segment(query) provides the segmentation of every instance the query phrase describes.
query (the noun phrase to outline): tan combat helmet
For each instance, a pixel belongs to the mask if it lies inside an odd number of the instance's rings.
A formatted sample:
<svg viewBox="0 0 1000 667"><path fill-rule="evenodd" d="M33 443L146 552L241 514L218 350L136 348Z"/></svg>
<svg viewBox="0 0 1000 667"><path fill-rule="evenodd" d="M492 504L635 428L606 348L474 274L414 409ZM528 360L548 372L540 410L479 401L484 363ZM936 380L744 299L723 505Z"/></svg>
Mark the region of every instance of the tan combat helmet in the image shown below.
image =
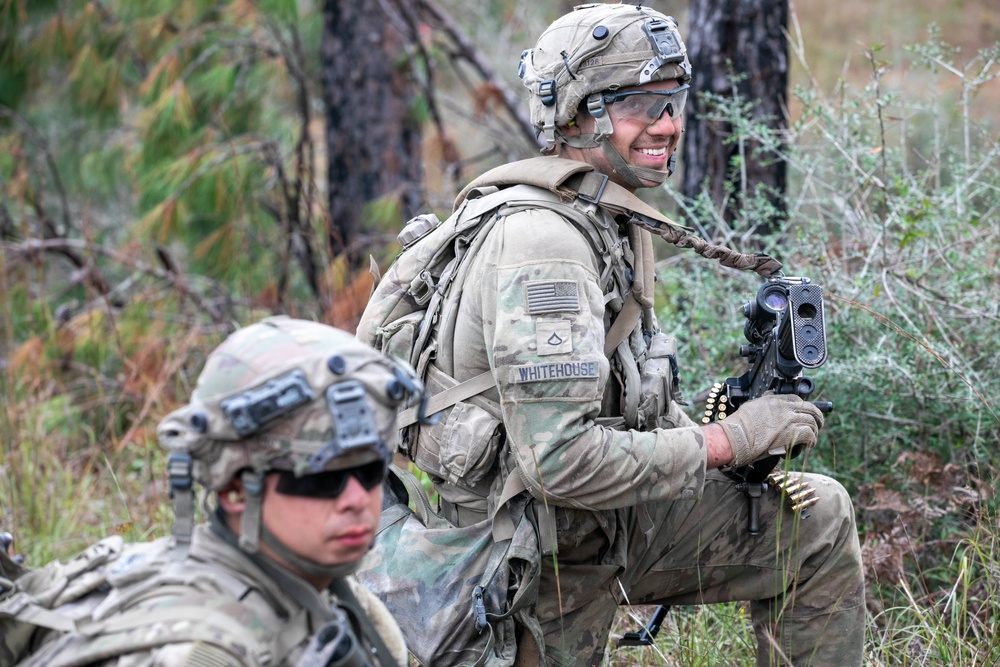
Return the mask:
<svg viewBox="0 0 1000 667"><path fill-rule="evenodd" d="M192 483L197 482L207 491L220 491L239 473L247 494L241 521L239 547L254 554L260 538L273 547L272 538L260 522L263 475L271 470L291 471L296 477L379 462L386 467L395 448L397 409L423 394L422 386L408 367L377 352L343 331L318 323L275 316L235 332L209 355L188 405L169 414L157 427L158 440L169 451L168 466L176 513L173 533L180 544L190 540L194 510Z"/></svg>
<svg viewBox="0 0 1000 667"><path fill-rule="evenodd" d="M579 6L550 25L540 37L535 47L522 53L519 74L529 93L531 122L545 136L546 148L542 151L550 154L560 142L580 148L599 147L624 180L634 187L642 187L639 178L659 183L667 177L665 173L628 165L606 138L614 133L602 93L662 80L676 80L685 87L691 79L691 66L675 20L652 9L634 4L594 4ZM558 129L574 119L583 101L595 121L595 134L572 138L567 137Z"/></svg>

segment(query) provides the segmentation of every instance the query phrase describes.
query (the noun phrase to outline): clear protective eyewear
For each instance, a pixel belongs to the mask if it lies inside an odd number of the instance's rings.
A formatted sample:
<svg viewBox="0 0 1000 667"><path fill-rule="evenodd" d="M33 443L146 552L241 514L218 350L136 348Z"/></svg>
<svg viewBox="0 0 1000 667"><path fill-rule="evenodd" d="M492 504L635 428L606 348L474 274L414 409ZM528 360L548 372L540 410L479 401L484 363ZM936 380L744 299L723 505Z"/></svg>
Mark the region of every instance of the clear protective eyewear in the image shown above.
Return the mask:
<svg viewBox="0 0 1000 667"><path fill-rule="evenodd" d="M606 93L602 97L613 120L623 119L639 121L651 124L660 119L665 112L670 119L677 119L681 114L686 104L690 84L684 84L672 89L660 91L652 91L638 90Z"/></svg>

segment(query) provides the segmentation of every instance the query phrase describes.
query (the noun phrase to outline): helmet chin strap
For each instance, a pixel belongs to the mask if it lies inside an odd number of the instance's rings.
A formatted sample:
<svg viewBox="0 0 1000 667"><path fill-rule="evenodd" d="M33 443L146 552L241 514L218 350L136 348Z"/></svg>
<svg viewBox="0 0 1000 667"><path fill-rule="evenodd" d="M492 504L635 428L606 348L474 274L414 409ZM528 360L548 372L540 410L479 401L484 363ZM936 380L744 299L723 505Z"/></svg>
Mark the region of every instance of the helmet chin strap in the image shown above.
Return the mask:
<svg viewBox="0 0 1000 667"><path fill-rule="evenodd" d="M661 184L672 174L672 169L666 172L629 165L605 136L600 142L601 151L613 167L616 173L630 186L634 188L649 187L642 183L640 179L652 182L657 185Z"/></svg>
<svg viewBox="0 0 1000 667"><path fill-rule="evenodd" d="M657 185L661 184L672 174L675 161L675 152L668 161L668 168L666 172L630 165L625 160L608 139L610 133L603 133L585 134L573 137L569 137L559 131L558 138L565 144L575 148L600 148L602 153L611 165L615 173L630 187L636 189L650 186L642 182L643 180Z"/></svg>

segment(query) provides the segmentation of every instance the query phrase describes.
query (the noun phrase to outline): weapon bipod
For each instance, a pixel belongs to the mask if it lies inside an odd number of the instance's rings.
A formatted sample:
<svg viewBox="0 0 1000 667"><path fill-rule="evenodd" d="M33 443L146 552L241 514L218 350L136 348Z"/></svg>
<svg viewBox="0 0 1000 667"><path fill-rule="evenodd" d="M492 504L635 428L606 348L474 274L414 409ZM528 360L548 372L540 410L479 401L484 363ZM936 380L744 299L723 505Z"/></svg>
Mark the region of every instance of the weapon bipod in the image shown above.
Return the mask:
<svg viewBox="0 0 1000 667"><path fill-rule="evenodd" d="M661 605L656 608L650 621L639 632L627 632L618 640L617 647L628 646L647 646L652 645L670 608L668 605Z"/></svg>

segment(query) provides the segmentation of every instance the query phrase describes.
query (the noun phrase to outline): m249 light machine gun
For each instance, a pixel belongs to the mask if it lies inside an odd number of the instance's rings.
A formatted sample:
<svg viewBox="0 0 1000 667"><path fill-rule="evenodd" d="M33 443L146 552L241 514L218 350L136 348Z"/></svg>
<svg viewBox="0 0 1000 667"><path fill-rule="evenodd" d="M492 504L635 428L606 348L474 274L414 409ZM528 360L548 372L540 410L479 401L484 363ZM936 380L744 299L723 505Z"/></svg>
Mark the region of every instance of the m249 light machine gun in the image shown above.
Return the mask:
<svg viewBox="0 0 1000 667"><path fill-rule="evenodd" d="M740 354L750 362L750 370L738 377L731 377L713 386L708 398L703 423L724 419L743 404L768 392L797 395L807 401L815 388L812 380L803 374L803 369L813 369L825 364L827 357L822 289L807 278L793 277L768 278L758 290L755 299L744 304L742 310L745 317L744 335L749 344L740 346ZM753 536L759 532L759 498L769 485L784 493L793 508L805 519L804 510L819 501L814 490L798 477L774 469L785 453L774 453L751 464L725 471L748 497L748 530ZM829 412L833 407L831 402L815 402L822 412ZM792 459L800 454L802 446L797 446L787 455Z"/></svg>
<svg viewBox="0 0 1000 667"><path fill-rule="evenodd" d="M724 383L716 383L710 392L702 424L724 419L741 405L770 391L779 394L795 394L807 401L814 388L812 380L802 374L803 370L817 368L826 362L827 354L822 288L801 277L770 277L758 290L755 299L743 305L742 311L746 319L744 334L749 344L741 346L739 352L750 364L749 370L741 376L727 378ZM800 478L775 469L785 452L781 450L752 463L725 471L748 497L748 530L753 536L759 533L759 498L769 485L776 488L790 500L792 510L807 518L804 510L819 501L812 488ZM648 624L637 632L625 632L617 646L640 646L652 644L669 610L669 606L658 606ZM831 402L814 402L822 412L832 411ZM801 446L794 448L788 455L793 458L801 453Z"/></svg>

